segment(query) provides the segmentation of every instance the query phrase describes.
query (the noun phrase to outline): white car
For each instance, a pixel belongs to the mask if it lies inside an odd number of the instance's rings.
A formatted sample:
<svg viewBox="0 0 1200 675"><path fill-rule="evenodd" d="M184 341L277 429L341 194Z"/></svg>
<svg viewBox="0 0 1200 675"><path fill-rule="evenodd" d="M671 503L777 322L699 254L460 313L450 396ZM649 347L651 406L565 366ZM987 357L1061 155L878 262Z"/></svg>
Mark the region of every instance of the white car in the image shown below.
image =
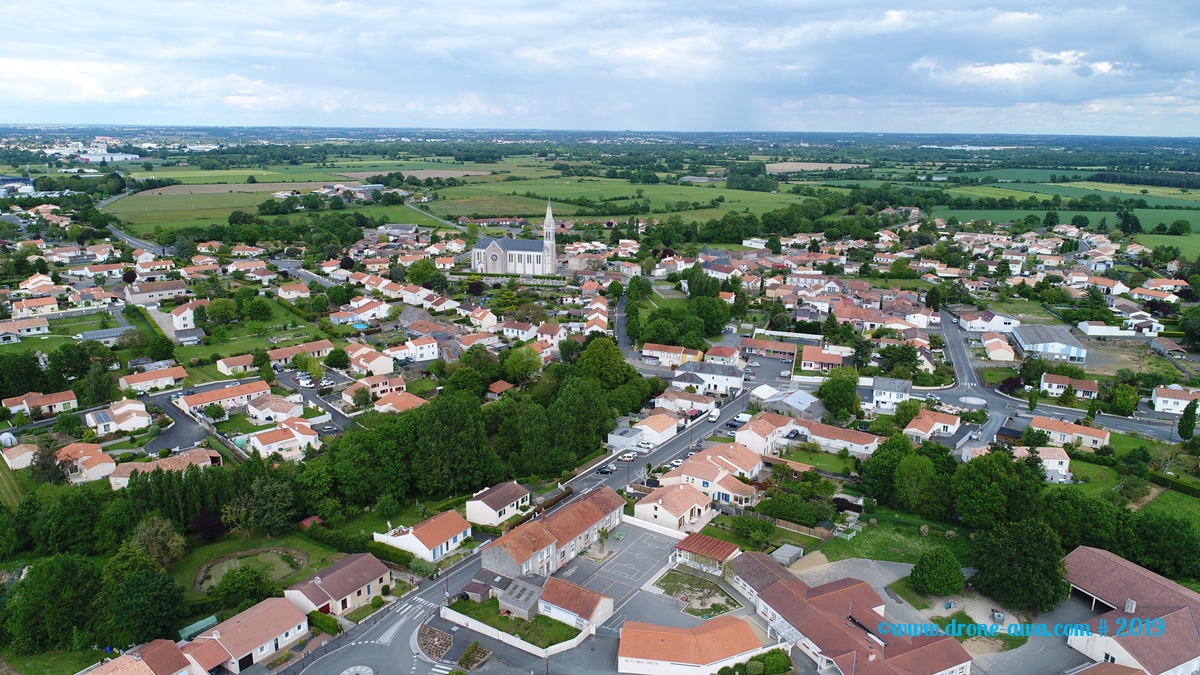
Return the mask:
<svg viewBox="0 0 1200 675"><path fill-rule="evenodd" d="M683 459L675 459L669 464L673 468L677 468L682 465L683 461Z"/></svg>
<svg viewBox="0 0 1200 675"><path fill-rule="evenodd" d="M750 367L760 367L760 362L754 361L748 363L749 368Z"/></svg>
<svg viewBox="0 0 1200 675"><path fill-rule="evenodd" d="M653 444L648 441L642 441L638 443L638 447L646 449L650 449L653 448Z"/></svg>

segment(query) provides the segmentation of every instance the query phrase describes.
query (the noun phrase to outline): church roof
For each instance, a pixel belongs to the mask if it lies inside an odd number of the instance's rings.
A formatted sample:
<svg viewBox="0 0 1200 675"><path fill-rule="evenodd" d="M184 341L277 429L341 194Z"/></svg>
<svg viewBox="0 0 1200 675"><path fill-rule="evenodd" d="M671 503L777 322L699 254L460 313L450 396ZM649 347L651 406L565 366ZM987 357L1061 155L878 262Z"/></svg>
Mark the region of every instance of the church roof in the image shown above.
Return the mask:
<svg viewBox="0 0 1200 675"><path fill-rule="evenodd" d="M474 247L477 250L482 250L488 248L492 242L496 242L502 250L509 251L532 252L543 252L543 242L539 240L479 237Z"/></svg>

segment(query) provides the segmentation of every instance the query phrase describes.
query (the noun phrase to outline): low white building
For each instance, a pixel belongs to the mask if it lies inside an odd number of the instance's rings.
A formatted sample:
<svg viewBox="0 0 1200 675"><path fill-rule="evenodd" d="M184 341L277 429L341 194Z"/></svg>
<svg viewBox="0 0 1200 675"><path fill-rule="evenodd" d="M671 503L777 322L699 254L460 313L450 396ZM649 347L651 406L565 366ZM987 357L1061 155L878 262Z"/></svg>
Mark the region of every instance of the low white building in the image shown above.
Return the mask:
<svg viewBox="0 0 1200 675"><path fill-rule="evenodd" d="M744 374L734 366L716 363L692 361L684 363L677 368L671 386L677 389L685 390L690 386L694 387L696 393L728 395L732 392L741 392L744 388Z"/></svg>
<svg viewBox="0 0 1200 675"><path fill-rule="evenodd" d="M471 524L456 511L452 509L436 515L412 527L402 526L390 529L387 533L373 533L374 540L411 553L419 559L429 562L437 562L462 546L462 541L471 536Z"/></svg>
<svg viewBox="0 0 1200 675"><path fill-rule="evenodd" d="M584 587L551 576L545 581L538 599L538 613L576 628L583 632L595 633L595 627L601 625L611 617L614 611L613 598Z"/></svg>
<svg viewBox="0 0 1200 675"><path fill-rule="evenodd" d="M131 431L148 427L152 421L143 401L124 399L113 403L106 409L98 410L86 413L84 420L85 425L96 430L97 435L104 435L119 431Z"/></svg>
<svg viewBox="0 0 1200 675"><path fill-rule="evenodd" d="M659 414L650 416L635 425L635 428L641 429L643 433L643 440L650 442L655 448L675 436L677 432L677 421L666 415Z"/></svg>
<svg viewBox="0 0 1200 675"><path fill-rule="evenodd" d="M530 491L514 481L510 481L493 486L477 493L466 501L466 518L471 523L495 527L514 516L527 510L530 505Z"/></svg>
<svg viewBox="0 0 1200 675"><path fill-rule="evenodd" d="M617 659L617 672L641 675L696 675L716 673L722 668L746 661L749 657L766 650L746 620L724 615L691 629L662 626L634 621L625 621L621 628Z"/></svg>
<svg viewBox="0 0 1200 675"><path fill-rule="evenodd" d="M1200 391L1182 388L1178 385L1170 385L1163 387L1156 387L1151 398L1151 402L1155 411L1181 414L1188 404L1193 400L1200 399Z"/></svg>
<svg viewBox="0 0 1200 675"><path fill-rule="evenodd" d="M634 507L634 517L652 524L679 531L690 531L698 529L707 523L712 501L709 497L691 484L686 482L676 485L659 487L638 501Z"/></svg>

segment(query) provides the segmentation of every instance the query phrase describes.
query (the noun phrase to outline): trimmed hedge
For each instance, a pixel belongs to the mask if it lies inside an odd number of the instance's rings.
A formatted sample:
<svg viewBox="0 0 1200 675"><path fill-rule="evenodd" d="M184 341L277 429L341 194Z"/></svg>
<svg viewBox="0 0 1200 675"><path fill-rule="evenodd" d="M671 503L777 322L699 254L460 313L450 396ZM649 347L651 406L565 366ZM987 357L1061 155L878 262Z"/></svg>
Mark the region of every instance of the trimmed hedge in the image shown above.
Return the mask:
<svg viewBox="0 0 1200 675"><path fill-rule="evenodd" d="M1152 472L1150 476L1150 481L1156 484L1192 497L1200 497L1200 488L1172 477L1156 472Z"/></svg>
<svg viewBox="0 0 1200 675"><path fill-rule="evenodd" d="M300 530L296 532L297 536L317 544L325 546L341 552L350 554L367 552L369 544L372 540L372 536L365 534L346 534L339 531L327 529L320 525L314 525L306 530Z"/></svg>
<svg viewBox="0 0 1200 675"><path fill-rule="evenodd" d="M310 625L332 636L340 633L342 629L340 623L333 617L315 610L308 612L307 617Z"/></svg>
<svg viewBox="0 0 1200 675"><path fill-rule="evenodd" d="M289 301L276 296L275 301L290 312L302 319L308 322L312 322L316 321L315 314L309 311L299 309L299 308Z"/></svg>
<svg viewBox="0 0 1200 675"><path fill-rule="evenodd" d="M366 552L370 553L380 560L388 561L401 566L408 567L414 559L414 554L397 548L382 542L371 541L366 544Z"/></svg>

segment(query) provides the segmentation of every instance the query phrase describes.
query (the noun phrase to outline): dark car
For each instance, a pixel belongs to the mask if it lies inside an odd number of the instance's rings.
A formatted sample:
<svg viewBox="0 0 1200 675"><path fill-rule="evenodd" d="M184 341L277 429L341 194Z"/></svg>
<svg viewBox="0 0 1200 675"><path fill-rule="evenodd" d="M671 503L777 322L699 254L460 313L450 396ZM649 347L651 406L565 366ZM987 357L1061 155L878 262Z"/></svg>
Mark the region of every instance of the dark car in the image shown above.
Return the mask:
<svg viewBox="0 0 1200 675"><path fill-rule="evenodd" d="M731 421L726 423L726 427L734 429L739 429L742 425L735 421Z"/></svg>
<svg viewBox="0 0 1200 675"><path fill-rule="evenodd" d="M616 465L610 464L604 466L597 470L596 474L610 475L614 473L616 469Z"/></svg>
<svg viewBox="0 0 1200 675"><path fill-rule="evenodd" d="M338 427L334 425L325 425L320 427L320 431L327 433L334 433L339 431Z"/></svg>

